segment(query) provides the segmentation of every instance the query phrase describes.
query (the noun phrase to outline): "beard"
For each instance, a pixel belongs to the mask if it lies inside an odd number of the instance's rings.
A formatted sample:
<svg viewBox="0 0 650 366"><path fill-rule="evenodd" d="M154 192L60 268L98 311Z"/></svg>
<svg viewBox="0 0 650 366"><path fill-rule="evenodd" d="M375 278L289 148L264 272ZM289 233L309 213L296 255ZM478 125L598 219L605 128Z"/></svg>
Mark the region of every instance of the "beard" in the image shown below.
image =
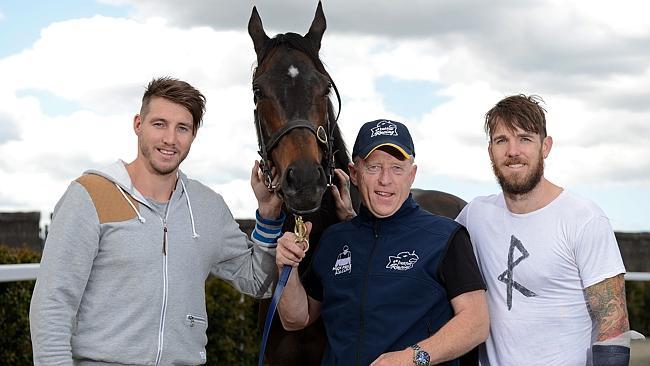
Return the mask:
<svg viewBox="0 0 650 366"><path fill-rule="evenodd" d="M544 172L544 162L540 151L539 157L535 166L531 166L532 170L523 177L517 174L514 174L508 177L496 166L492 159L492 168L497 180L503 191L505 194L520 195L527 194L539 184ZM505 162L504 165L508 165L522 163L519 159L510 159Z"/></svg>

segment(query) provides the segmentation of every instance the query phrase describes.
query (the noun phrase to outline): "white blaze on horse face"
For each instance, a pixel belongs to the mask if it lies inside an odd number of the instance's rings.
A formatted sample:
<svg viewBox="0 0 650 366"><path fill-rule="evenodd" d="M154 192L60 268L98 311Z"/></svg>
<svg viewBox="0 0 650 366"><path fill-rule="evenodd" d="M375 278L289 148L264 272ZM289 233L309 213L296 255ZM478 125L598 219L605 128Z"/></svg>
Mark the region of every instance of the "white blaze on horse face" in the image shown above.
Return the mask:
<svg viewBox="0 0 650 366"><path fill-rule="evenodd" d="M295 66L291 65L288 70L288 74L291 78L295 78L298 76L299 72L299 71Z"/></svg>

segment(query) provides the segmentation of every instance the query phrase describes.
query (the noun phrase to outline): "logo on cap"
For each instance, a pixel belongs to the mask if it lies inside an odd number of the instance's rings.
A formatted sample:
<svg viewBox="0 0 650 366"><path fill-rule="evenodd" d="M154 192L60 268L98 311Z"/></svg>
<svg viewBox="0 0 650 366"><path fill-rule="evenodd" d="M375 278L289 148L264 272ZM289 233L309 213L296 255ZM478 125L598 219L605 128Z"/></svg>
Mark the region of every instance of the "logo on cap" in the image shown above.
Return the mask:
<svg viewBox="0 0 650 366"><path fill-rule="evenodd" d="M398 136L397 130L397 126L393 123L386 120L382 120L377 123L377 127L371 128L371 138L377 136Z"/></svg>

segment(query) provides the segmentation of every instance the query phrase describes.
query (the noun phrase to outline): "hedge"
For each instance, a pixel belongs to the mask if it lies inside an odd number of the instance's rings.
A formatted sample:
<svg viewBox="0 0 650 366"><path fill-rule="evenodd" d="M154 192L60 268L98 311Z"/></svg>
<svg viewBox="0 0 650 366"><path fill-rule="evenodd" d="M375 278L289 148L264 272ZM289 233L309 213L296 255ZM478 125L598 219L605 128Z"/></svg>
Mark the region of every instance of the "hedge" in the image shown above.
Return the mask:
<svg viewBox="0 0 650 366"><path fill-rule="evenodd" d="M31 343L29 327L29 305L35 281L22 281L18 282L0 282L0 324L3 324L3 329L0 333L0 360L7 365L33 365ZM0 264L34 263L40 261L40 254L26 249L10 249L4 246L0 246Z"/></svg>
<svg viewBox="0 0 650 366"><path fill-rule="evenodd" d="M642 333L647 337L650 336L650 281L626 281L626 297L628 312L630 323L630 328Z"/></svg>

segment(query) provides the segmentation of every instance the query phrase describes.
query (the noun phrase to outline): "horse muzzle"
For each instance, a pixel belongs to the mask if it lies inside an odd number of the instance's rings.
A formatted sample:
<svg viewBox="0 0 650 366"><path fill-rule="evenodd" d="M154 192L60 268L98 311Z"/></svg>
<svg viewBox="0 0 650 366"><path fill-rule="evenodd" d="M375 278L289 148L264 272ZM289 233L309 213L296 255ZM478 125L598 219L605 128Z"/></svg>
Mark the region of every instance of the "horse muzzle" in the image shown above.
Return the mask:
<svg viewBox="0 0 650 366"><path fill-rule="evenodd" d="M281 183L281 195L287 208L294 214L302 215L315 212L319 209L323 195L327 187L327 179L323 167L319 164L295 163L287 167Z"/></svg>

